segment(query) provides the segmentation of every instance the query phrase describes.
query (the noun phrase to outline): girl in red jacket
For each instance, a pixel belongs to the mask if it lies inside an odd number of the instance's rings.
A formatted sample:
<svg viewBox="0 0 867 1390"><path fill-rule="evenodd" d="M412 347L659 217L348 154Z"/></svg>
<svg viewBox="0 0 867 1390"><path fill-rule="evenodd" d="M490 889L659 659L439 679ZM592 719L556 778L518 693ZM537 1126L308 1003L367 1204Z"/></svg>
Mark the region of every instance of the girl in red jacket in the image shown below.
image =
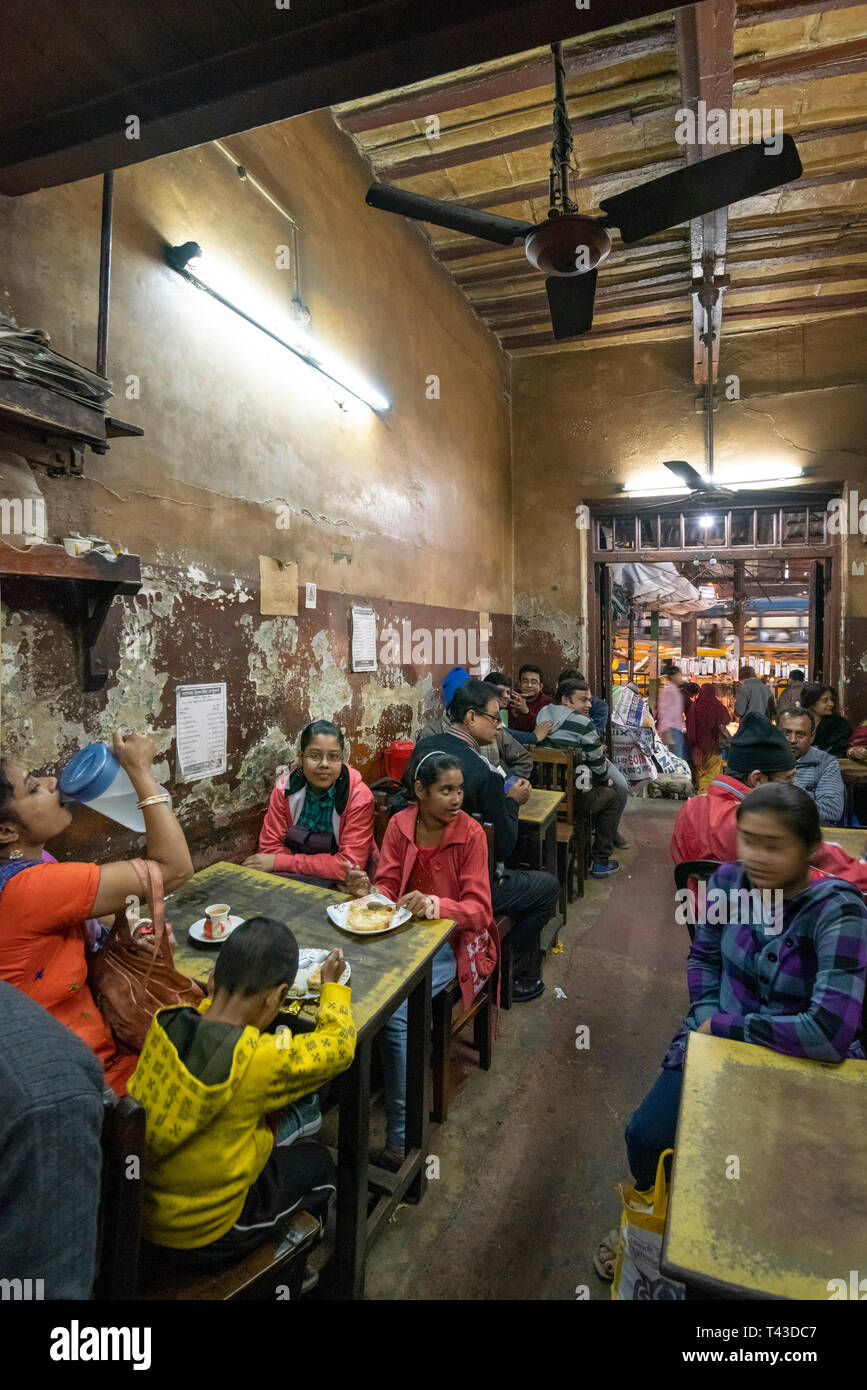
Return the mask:
<svg viewBox="0 0 867 1390"><path fill-rule="evenodd" d="M259 840L259 852L243 861L248 866L328 888L342 883L345 876L344 859L360 866L377 863L373 838L374 798L358 772L343 761L344 735L333 722L317 719L302 731L299 742L300 764L278 780L271 796Z"/></svg>
<svg viewBox="0 0 867 1390"><path fill-rule="evenodd" d="M376 875L375 890L419 917L455 919L455 930L433 958L432 994L437 995L457 975L464 1003L468 1006L496 965L497 953L490 931L493 921L486 835L480 824L460 809L463 799L463 777L460 763L456 757L437 751L422 756L411 773L417 804L393 816L387 825ZM381 1031L387 1119L386 1149L378 1158L386 1167L399 1167L404 1158L407 1006L404 1002ZM359 898L372 890L367 875L351 869L346 874L346 890Z"/></svg>

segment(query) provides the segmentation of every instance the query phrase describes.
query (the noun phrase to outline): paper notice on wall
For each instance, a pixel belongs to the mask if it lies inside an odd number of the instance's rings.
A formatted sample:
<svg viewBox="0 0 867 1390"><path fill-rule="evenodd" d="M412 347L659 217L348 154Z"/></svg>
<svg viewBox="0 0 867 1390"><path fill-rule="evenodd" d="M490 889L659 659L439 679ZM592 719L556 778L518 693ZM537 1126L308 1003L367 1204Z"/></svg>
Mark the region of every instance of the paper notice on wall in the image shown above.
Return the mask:
<svg viewBox="0 0 867 1390"><path fill-rule="evenodd" d="M259 555L260 577L260 611L261 615L282 616L296 616L298 612L298 563L290 561L286 562L274 557Z"/></svg>
<svg viewBox="0 0 867 1390"><path fill-rule="evenodd" d="M377 653L376 649L377 637L375 612L372 608L352 606L352 638L351 655L353 672L374 672L377 668Z"/></svg>
<svg viewBox="0 0 867 1390"><path fill-rule="evenodd" d="M227 743L226 682L221 683L177 686L176 691L176 739L177 757L176 778L177 782L189 782L219 775L227 770Z"/></svg>

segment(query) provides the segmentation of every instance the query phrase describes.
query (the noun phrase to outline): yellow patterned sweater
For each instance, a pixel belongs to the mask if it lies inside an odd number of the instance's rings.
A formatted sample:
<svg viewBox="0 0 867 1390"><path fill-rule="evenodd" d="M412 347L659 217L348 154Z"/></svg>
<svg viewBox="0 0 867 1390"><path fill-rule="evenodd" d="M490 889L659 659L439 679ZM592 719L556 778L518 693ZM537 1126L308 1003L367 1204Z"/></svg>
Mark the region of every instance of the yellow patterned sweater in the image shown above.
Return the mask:
<svg viewBox="0 0 867 1390"><path fill-rule="evenodd" d="M235 1046L229 1079L216 1085L205 1084L187 1069L165 1031L164 1020L176 1010L162 1010L155 1016L127 1091L146 1109L146 1135L143 1162L143 1235L154 1243L175 1248L196 1248L213 1242L230 1229L240 1215L248 1190L260 1174L273 1150L273 1134L264 1117L314 1090L351 1065L355 1050L356 1032L351 1013L349 986L327 983L323 986L315 1032L268 1034L248 1025Z"/></svg>

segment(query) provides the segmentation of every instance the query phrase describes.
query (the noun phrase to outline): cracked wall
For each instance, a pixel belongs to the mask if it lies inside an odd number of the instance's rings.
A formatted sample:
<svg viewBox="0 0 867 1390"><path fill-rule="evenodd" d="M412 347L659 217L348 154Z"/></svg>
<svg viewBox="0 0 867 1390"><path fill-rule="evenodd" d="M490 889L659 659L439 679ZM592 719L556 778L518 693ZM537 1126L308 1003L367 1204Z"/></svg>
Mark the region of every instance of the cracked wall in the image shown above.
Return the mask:
<svg viewBox="0 0 867 1390"><path fill-rule="evenodd" d="M491 656L505 666L511 657L511 501L506 359L413 226L365 208L368 173L348 138L324 111L249 133L230 142L238 157L290 208L301 229L301 290L317 339L386 392L392 408L381 416L362 406L171 272L163 263L163 245L196 239L236 274L250 303L286 309L294 277L276 268L275 250L290 239L288 223L246 185L214 147L204 146L116 172L109 356L113 414L143 428L143 438L115 440L105 457L86 452L84 478L38 478L45 495L50 536L97 533L142 558L145 583L139 594L114 600L104 636L111 674L103 691L86 693L68 586L3 579L3 744L33 768L55 771L84 743L108 738L117 721L150 729L157 745L157 774L170 788L198 864L251 850L277 767L291 761L296 735L311 717L334 717L346 728L353 762L369 777L380 775L382 750L438 708L445 666L406 663L361 676L348 670L351 604L373 605L380 624L471 629L483 611L494 621ZM0 275L0 307L24 325L45 328L58 351L90 366L95 354L101 181L88 180L16 199L0 199L4 260ZM229 729L228 773L211 781L175 785L175 686L226 679ZM259 614L259 555L299 563L298 617ZM80 811L62 847L100 859L130 851L136 841L90 812ZM316 609L304 608L306 582L318 585ZM26 452L25 440L7 431L3 446ZM435 400L425 390L430 375L439 378Z"/></svg>

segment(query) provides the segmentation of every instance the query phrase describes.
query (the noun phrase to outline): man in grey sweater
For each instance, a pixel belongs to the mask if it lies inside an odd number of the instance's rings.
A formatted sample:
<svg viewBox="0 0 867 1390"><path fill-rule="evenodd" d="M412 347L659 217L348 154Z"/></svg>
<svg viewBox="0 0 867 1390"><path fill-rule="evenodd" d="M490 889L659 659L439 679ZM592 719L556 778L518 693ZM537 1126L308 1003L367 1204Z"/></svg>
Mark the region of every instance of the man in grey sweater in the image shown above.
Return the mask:
<svg viewBox="0 0 867 1390"><path fill-rule="evenodd" d="M775 709L772 691L756 675L755 669L749 666L740 668L739 675L740 688L734 704L734 715L742 720L748 713L756 712L771 720L774 718Z"/></svg>
<svg viewBox="0 0 867 1390"><path fill-rule="evenodd" d="M50 1301L90 1299L94 1280L101 1173L101 1140L104 1078L102 1064L89 1047L44 1008L10 984L0 980L0 1186L0 1279L13 1298L43 1298Z"/></svg>
<svg viewBox="0 0 867 1390"><path fill-rule="evenodd" d="M806 710L796 706L782 712L777 719L777 725L785 737L796 759L794 783L806 791L816 804L822 825L839 825L843 816L845 801L845 789L838 761L830 753L812 747L815 730L812 715Z"/></svg>

